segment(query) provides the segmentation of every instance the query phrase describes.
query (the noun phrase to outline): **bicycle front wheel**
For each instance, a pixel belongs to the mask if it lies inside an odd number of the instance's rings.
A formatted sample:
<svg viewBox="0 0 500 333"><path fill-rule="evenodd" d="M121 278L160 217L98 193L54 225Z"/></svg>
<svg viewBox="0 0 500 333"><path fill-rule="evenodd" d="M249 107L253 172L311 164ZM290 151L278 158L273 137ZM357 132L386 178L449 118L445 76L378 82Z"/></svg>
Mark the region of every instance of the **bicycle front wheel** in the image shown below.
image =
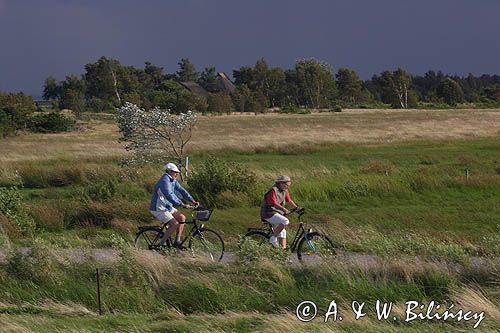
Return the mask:
<svg viewBox="0 0 500 333"><path fill-rule="evenodd" d="M297 254L299 261L306 263L310 262L313 263L321 261L321 259L331 257L336 254L336 251L333 242L325 235L318 232L312 232L304 235L299 244L298 243Z"/></svg>
<svg viewBox="0 0 500 333"><path fill-rule="evenodd" d="M222 258L224 254L224 242L221 236L215 231L211 229L207 228L200 228L198 232L192 236L189 242L189 247L195 254L199 254L213 262L219 262Z"/></svg>
<svg viewBox="0 0 500 333"><path fill-rule="evenodd" d="M159 250L159 243L161 238L163 234L160 228L151 227L151 228L141 230L137 235L134 241L134 244L137 249L150 250Z"/></svg>

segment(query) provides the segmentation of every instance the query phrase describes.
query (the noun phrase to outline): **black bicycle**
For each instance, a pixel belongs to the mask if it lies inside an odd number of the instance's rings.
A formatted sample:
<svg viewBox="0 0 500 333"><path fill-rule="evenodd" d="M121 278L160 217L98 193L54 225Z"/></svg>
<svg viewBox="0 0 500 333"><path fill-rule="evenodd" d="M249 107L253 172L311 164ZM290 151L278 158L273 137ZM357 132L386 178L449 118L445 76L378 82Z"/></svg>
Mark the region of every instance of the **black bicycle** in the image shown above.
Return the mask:
<svg viewBox="0 0 500 333"><path fill-rule="evenodd" d="M140 226L137 231L134 243L136 248L161 252L167 248L173 248L188 249L197 254L201 254L214 262L221 260L224 254L224 243L223 239L217 232L198 223L198 221L208 222L213 210L202 210L195 206L191 208L192 210L192 220L184 222L183 224L192 224L191 230L180 243L175 248L171 236L167 241L165 246L160 245L160 241L167 227L166 222L161 226Z"/></svg>
<svg viewBox="0 0 500 333"><path fill-rule="evenodd" d="M328 236L321 232L315 231L311 229L306 229L301 219L305 212L304 208L299 209L301 210L293 209L289 213L296 212L298 215L298 227L292 242L288 248L292 253L296 251L298 259L302 262L311 262L318 261L320 258L332 256L336 254L336 252L334 244ZM268 228L249 228L242 241L241 246L248 240L252 240L260 246L273 246L269 240L274 233L271 224L263 219L262 221Z"/></svg>

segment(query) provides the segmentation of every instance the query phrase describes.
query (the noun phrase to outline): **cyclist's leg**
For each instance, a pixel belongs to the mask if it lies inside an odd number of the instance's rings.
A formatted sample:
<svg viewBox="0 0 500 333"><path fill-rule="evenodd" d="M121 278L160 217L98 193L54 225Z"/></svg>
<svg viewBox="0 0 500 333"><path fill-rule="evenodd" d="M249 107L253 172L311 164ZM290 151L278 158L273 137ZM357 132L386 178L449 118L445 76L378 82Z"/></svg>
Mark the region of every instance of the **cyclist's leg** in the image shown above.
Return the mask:
<svg viewBox="0 0 500 333"><path fill-rule="evenodd" d="M275 214L270 218L266 220L273 226L273 228L274 236L277 237L282 248L286 248L286 232L285 228L289 223L289 219L284 216L280 214Z"/></svg>
<svg viewBox="0 0 500 333"><path fill-rule="evenodd" d="M280 246L284 249L286 249L286 229L283 228L283 229L278 236L278 240L280 244Z"/></svg>
<svg viewBox="0 0 500 333"><path fill-rule="evenodd" d="M179 223L176 236L175 242L180 242L182 235L184 227L184 223L186 220L186 219L185 215L181 213L181 212L174 208L173 208L171 212L171 213L173 216Z"/></svg>
<svg viewBox="0 0 500 333"><path fill-rule="evenodd" d="M171 213L167 211L150 211L153 216L158 219L161 223L166 224L167 224L168 227L164 233L162 240L165 241L178 229L179 225L178 221L177 221Z"/></svg>

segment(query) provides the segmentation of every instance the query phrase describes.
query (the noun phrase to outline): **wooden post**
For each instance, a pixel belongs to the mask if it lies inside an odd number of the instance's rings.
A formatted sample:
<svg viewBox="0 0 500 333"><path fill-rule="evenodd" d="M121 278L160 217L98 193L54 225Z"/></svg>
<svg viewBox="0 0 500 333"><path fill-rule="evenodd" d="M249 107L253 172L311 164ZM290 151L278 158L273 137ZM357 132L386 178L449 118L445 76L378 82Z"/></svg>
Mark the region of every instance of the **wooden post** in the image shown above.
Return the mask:
<svg viewBox="0 0 500 333"><path fill-rule="evenodd" d="M99 271L97 267L96 269L96 276L97 292L97 296L99 312L99 315L102 315L101 299L100 290L100 284Z"/></svg>
<svg viewBox="0 0 500 333"><path fill-rule="evenodd" d="M469 177L469 170L467 167L465 171L466 178L468 181Z"/></svg>

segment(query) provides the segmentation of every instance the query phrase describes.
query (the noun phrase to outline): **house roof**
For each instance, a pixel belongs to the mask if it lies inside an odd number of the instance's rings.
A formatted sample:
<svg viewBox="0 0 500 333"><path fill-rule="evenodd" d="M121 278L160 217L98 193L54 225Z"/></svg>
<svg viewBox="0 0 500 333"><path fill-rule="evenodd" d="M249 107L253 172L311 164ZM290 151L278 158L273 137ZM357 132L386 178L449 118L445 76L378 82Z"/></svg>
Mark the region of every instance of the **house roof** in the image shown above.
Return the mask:
<svg viewBox="0 0 500 333"><path fill-rule="evenodd" d="M196 82L180 82L180 84L190 91L194 93L198 94L204 97L206 97L208 96L208 92Z"/></svg>
<svg viewBox="0 0 500 333"><path fill-rule="evenodd" d="M217 81L222 91L227 92L225 93L230 93L234 92L236 88L235 86L227 76L225 73L221 72L220 71L217 75Z"/></svg>

